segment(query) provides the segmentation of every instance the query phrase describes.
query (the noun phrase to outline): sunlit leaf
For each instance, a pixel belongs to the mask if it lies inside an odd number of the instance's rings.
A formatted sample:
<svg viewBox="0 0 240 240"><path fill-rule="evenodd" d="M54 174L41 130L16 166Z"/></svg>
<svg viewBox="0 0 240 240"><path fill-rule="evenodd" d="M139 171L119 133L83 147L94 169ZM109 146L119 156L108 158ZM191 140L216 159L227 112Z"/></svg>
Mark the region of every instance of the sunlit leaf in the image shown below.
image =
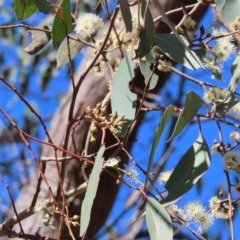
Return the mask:
<svg viewBox="0 0 240 240"><path fill-rule="evenodd" d="M91 212L94 199L96 195L99 182L100 174L102 170L103 164L103 155L105 150L105 146L103 145L102 145L99 150L95 160L95 163L93 167L87 187L86 193L82 204L81 209L80 216L81 214L80 223L80 236L83 236L84 234L87 230L90 220Z"/></svg>
<svg viewBox="0 0 240 240"><path fill-rule="evenodd" d="M146 208L146 221L151 240L158 240L162 239L167 240L171 240L173 239L173 235L172 222L170 217L165 208L158 202L154 199L149 197L147 197Z"/></svg>
<svg viewBox="0 0 240 240"><path fill-rule="evenodd" d="M153 143L151 150L150 156L148 164L147 172L146 176L145 185L146 186L150 172L151 171L154 158L155 153L159 143L160 139L165 128L172 114L174 107L174 106L170 105L165 111L160 122L160 123L157 128L156 131Z"/></svg>
<svg viewBox="0 0 240 240"><path fill-rule="evenodd" d="M43 12L45 14L49 13L52 9L52 8L54 5L51 1L47 0L35 0L37 6L40 12Z"/></svg>
<svg viewBox="0 0 240 240"><path fill-rule="evenodd" d="M174 61L181 64L186 67L192 69L197 69L201 67L199 63L204 55L205 51L198 51L197 55L194 51L191 51L191 55L179 40L179 38L172 34L155 34L155 40L156 44L160 47L163 52Z"/></svg>
<svg viewBox="0 0 240 240"><path fill-rule="evenodd" d="M72 20L70 8L70 0L63 0L63 1L58 10L54 19L52 30L52 34L53 44L54 47L58 46L62 41L64 37L72 31Z"/></svg>
<svg viewBox="0 0 240 240"><path fill-rule="evenodd" d="M127 122L122 130L122 134L124 134L126 130L127 127L134 118L136 109L136 94L132 93L129 88L129 82L133 79L134 75L134 71L135 63L133 59L133 54L132 52L128 52L128 53L122 61L116 73L115 77L113 81L111 92L111 99L112 113L117 112L118 116L120 117L125 116L124 120L127 121Z"/></svg>
<svg viewBox="0 0 240 240"><path fill-rule="evenodd" d="M197 183L197 182L209 168L211 161L211 155L207 143L201 134L198 138L180 160L175 168L166 184L165 188L166 188L168 192L168 196L163 200L161 202L164 206L168 206L172 204L182 197L183 195L191 189L193 185Z"/></svg>
<svg viewBox="0 0 240 240"><path fill-rule="evenodd" d="M152 73L152 69L151 71L150 67L152 63L146 59L145 61L141 60L140 61L140 68L143 75L145 79L145 84L148 85L149 83L149 90L154 89L158 81L158 76L156 74Z"/></svg>
<svg viewBox="0 0 240 240"><path fill-rule="evenodd" d="M204 102L203 101L197 94L191 91L187 93L187 94L185 102L185 106L180 114L174 130L172 134L172 135L168 141L169 141L174 137L178 135L186 126L186 125L190 123L196 115L198 111Z"/></svg>
<svg viewBox="0 0 240 240"><path fill-rule="evenodd" d="M17 16L17 20L21 20L27 18L37 11L38 9L36 5L35 0L15 0L14 3L14 9Z"/></svg>
<svg viewBox="0 0 240 240"><path fill-rule="evenodd" d="M119 3L123 20L125 24L127 32L131 32L132 30L132 17L131 12L129 6L129 4L127 0L119 0Z"/></svg>
<svg viewBox="0 0 240 240"><path fill-rule="evenodd" d="M161 5L158 1L159 0L153 0L153 2L156 8L160 14L163 18L165 22L169 27L172 31L173 33L178 39L182 44L184 47L193 58L193 60L194 58L196 62L197 61L200 67L203 68L202 64L197 59L189 48L183 40L179 34L175 29L165 12Z"/></svg>
<svg viewBox="0 0 240 240"><path fill-rule="evenodd" d="M51 38L51 34L42 31L32 30L27 31L30 32L32 37L32 42L24 49L27 53L32 54L34 54L41 50L41 49L47 45ZM48 30L49 30L49 28L48 26L44 26L43 29Z"/></svg>
<svg viewBox="0 0 240 240"><path fill-rule="evenodd" d="M66 38L61 44L58 49L56 58L57 62L57 68L59 68L65 64L69 63L68 49L67 40ZM81 50L83 48L84 44L78 41L71 39L69 39L69 46L71 59L72 61ZM73 35L71 36L77 39L81 39L81 34L74 34L76 35Z"/></svg>
<svg viewBox="0 0 240 240"><path fill-rule="evenodd" d="M237 19L236 18L240 16L240 4L239 0L217 0L215 1L221 17L225 23L230 23Z"/></svg>

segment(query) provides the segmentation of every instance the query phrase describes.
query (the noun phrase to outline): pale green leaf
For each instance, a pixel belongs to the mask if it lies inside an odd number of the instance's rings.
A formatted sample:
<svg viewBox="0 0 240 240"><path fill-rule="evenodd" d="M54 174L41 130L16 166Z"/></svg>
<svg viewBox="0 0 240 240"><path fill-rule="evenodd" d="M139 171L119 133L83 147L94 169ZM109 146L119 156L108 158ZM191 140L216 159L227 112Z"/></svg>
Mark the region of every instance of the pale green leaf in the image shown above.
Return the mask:
<svg viewBox="0 0 240 240"><path fill-rule="evenodd" d="M146 173L145 188L146 186L150 172L152 168L154 157L155 153L159 143L160 139L165 128L172 114L174 108L175 107L171 105L166 109L158 126L156 130L156 131L153 143L151 150L150 157L148 162L147 175Z"/></svg>
<svg viewBox="0 0 240 240"><path fill-rule="evenodd" d="M180 160L171 175L165 186L168 192L168 196L160 202L165 206L168 206L174 203L179 199L187 192L191 189L193 185L197 183L197 182L209 168L211 161L211 155L207 143L201 134L198 138Z"/></svg>
<svg viewBox="0 0 240 240"><path fill-rule="evenodd" d="M58 49L56 58L57 62L57 68L59 68L65 64L69 63L68 49L67 40L66 38L60 45ZM72 40L74 39L69 39L69 46L71 59L72 61L81 50L83 48L84 44L78 41ZM77 39L81 39L81 34L74 34L76 35L73 35L71 36Z"/></svg>
<svg viewBox="0 0 240 240"><path fill-rule="evenodd" d="M155 34L155 42L161 49L164 53L174 61L181 64L186 67L192 69L196 69L200 68L199 62L201 62L202 56L204 56L205 51L199 51L196 53L193 51L191 51L191 55L189 52L179 40L180 39L173 34ZM186 39L182 41L186 42Z"/></svg>
<svg viewBox="0 0 240 240"><path fill-rule="evenodd" d="M187 93L187 94L185 102L185 106L179 116L173 132L172 135L168 141L169 141L174 137L178 135L186 126L186 125L190 123L196 115L202 104L204 104L203 100L195 93L191 91Z"/></svg>
<svg viewBox="0 0 240 240"><path fill-rule="evenodd" d="M93 204L94 199L96 195L99 182L100 178L100 174L102 170L103 164L103 155L105 150L105 146L103 145L102 145L99 150L97 155L95 161L90 177L87 187L86 193L81 207L81 211L80 216L81 216L80 221L80 236L83 236L87 230L90 220L91 212Z"/></svg>
<svg viewBox="0 0 240 240"><path fill-rule="evenodd" d="M123 19L124 23L126 27L127 32L131 32L132 30L132 17L131 12L129 6L129 4L127 0L119 0L119 4L120 6L121 12Z"/></svg>
<svg viewBox="0 0 240 240"><path fill-rule="evenodd" d="M240 16L240 4L239 0L217 0L215 1L221 17L225 23L230 23L237 19L236 18Z"/></svg>
<svg viewBox="0 0 240 240"><path fill-rule="evenodd" d="M70 8L70 0L63 0L55 16L52 29L52 34L53 46L56 47L61 43L64 37L72 31L72 20Z"/></svg>
<svg viewBox="0 0 240 240"><path fill-rule="evenodd" d="M145 84L148 85L149 83L149 90L150 90L156 87L156 85L158 81L158 76L156 74L152 73L152 69L151 71L150 67L152 63L147 59L144 61L140 59L140 69L145 79Z"/></svg>
<svg viewBox="0 0 240 240"><path fill-rule="evenodd" d="M146 208L146 220L147 226L151 240L160 240L162 239L167 240L171 240L173 239L173 235L172 222L170 217L165 208L158 202L154 199L149 197L147 197Z"/></svg>
<svg viewBox="0 0 240 240"><path fill-rule="evenodd" d="M14 10L17 16L17 20L21 20L27 18L37 11L38 9L36 5L35 0L15 0L14 3Z"/></svg>
<svg viewBox="0 0 240 240"><path fill-rule="evenodd" d="M200 67L203 68L202 64L197 59L193 54L192 52L183 40L179 34L175 29L169 19L161 5L158 1L159 0L153 0L153 2L156 8L159 12L160 14L163 18L165 22L169 27L172 31L173 33L178 39L182 44L184 47L195 60L196 61L197 61Z"/></svg>
<svg viewBox="0 0 240 240"><path fill-rule="evenodd" d="M51 35L52 34L41 31L34 30L30 30L27 32L31 33L32 41L24 50L28 53L30 54L34 54L41 50L41 49L47 45L51 38ZM49 30L49 28L48 26L44 26L43 29Z"/></svg>
<svg viewBox="0 0 240 240"><path fill-rule="evenodd" d="M124 120L127 121L127 122L122 129L122 134L124 134L128 126L134 118L136 110L136 94L132 93L129 88L129 83L134 77L134 71L135 63L133 59L133 54L132 52L128 52L127 54L120 64L120 65L115 75L115 77L113 81L111 92L111 103L112 111L113 113L117 112L118 116L121 117L125 116Z"/></svg>

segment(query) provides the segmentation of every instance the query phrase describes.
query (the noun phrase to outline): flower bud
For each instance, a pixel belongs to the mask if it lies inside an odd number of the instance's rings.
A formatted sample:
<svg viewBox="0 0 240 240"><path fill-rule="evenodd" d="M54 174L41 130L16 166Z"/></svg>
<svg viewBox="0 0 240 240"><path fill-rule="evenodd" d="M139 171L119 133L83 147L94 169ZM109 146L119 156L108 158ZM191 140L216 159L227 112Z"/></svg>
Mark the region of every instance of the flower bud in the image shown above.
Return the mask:
<svg viewBox="0 0 240 240"><path fill-rule="evenodd" d="M94 145L95 145L96 141L96 138L92 135L91 134L90 143Z"/></svg>
<svg viewBox="0 0 240 240"><path fill-rule="evenodd" d="M93 134L98 132L98 128L95 126L94 126L90 128L90 132Z"/></svg>
<svg viewBox="0 0 240 240"><path fill-rule="evenodd" d="M77 221L81 218L77 215L75 215L71 218L72 219L70 220Z"/></svg>

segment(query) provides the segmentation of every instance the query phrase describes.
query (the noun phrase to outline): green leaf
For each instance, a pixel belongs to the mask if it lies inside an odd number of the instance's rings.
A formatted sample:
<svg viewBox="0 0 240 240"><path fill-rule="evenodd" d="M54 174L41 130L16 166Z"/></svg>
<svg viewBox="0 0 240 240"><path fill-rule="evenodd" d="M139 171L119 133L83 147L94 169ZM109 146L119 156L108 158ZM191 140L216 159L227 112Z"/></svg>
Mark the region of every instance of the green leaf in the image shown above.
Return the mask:
<svg viewBox="0 0 240 240"><path fill-rule="evenodd" d="M72 21L70 9L70 0L63 0L63 1L58 10L54 19L52 30L52 34L53 44L54 47L58 46L62 41L64 37L65 36L72 31Z"/></svg>
<svg viewBox="0 0 240 240"><path fill-rule="evenodd" d="M224 23L230 23L237 19L236 18L240 16L240 4L239 0L217 0L215 1L218 9L220 13L221 18L222 18Z"/></svg>
<svg viewBox="0 0 240 240"><path fill-rule="evenodd" d="M211 155L207 144L204 138L200 135L194 143L184 155L178 163L171 175L165 186L168 192L168 196L160 202L165 206L168 206L174 203L179 199L187 192L191 189L193 185L197 183L197 182L209 168L211 161Z"/></svg>
<svg viewBox="0 0 240 240"><path fill-rule="evenodd" d="M156 87L156 85L158 81L158 76L155 74L153 73L152 75L152 70L150 69L151 63L151 62L147 60L149 59L147 59L144 61L140 59L140 69L145 79L145 84L148 85L149 83L149 90L150 90Z"/></svg>
<svg viewBox="0 0 240 240"><path fill-rule="evenodd" d="M229 84L228 89L231 93L234 93L237 87L237 86L240 82L240 51L239 51L237 56L231 67L232 77Z"/></svg>
<svg viewBox="0 0 240 240"><path fill-rule="evenodd" d="M180 114L174 130L172 134L172 135L168 141L169 141L174 137L178 135L186 126L187 124L191 122L196 115L198 111L204 102L197 94L191 91L187 93L187 94L185 102L185 106Z"/></svg>
<svg viewBox="0 0 240 240"><path fill-rule="evenodd" d="M52 9L52 8L54 5L51 1L47 0L35 0L37 6L39 11L44 13L45 14L49 13Z"/></svg>
<svg viewBox="0 0 240 240"><path fill-rule="evenodd" d="M15 0L14 3L14 10L17 16L17 20L21 20L27 18L37 11L38 9L36 5L35 0Z"/></svg>
<svg viewBox="0 0 240 240"><path fill-rule="evenodd" d="M69 61L68 50L67 39L65 39L61 44L58 49L56 58L57 62L57 68L59 68L65 64L67 64ZM71 60L73 60L78 53L80 52L84 45L84 44L78 41L72 40L74 39L69 39L69 44ZM81 34L74 34L76 35L73 35L71 36L77 39L81 39Z"/></svg>
<svg viewBox="0 0 240 240"><path fill-rule="evenodd" d="M221 73L217 72L213 72L212 70L212 74L211 77L212 79L216 79L219 80L224 81L224 80Z"/></svg>
<svg viewBox="0 0 240 240"><path fill-rule="evenodd" d="M203 68L202 63L198 61L192 52L188 47L181 37L180 36L179 34L172 25L172 24L168 18L164 10L158 1L159 0L153 0L153 2L155 6L163 18L166 24L167 24L174 34L182 44L184 47L189 53L198 63L201 68Z"/></svg>
<svg viewBox="0 0 240 240"><path fill-rule="evenodd" d="M132 30L132 17L131 12L129 6L129 4L127 0L119 0L119 3L123 19L124 22L126 27L127 32L131 32Z"/></svg>
<svg viewBox="0 0 240 240"><path fill-rule="evenodd" d="M24 49L27 53L31 54L31 55L36 53L41 50L41 49L47 45L51 38L51 34L49 33L44 32L40 31L32 30L27 31L30 32L32 37L32 42ZM49 27L47 26L43 26L43 29L48 30L49 30Z"/></svg>
<svg viewBox="0 0 240 240"><path fill-rule="evenodd" d="M134 72L135 62L132 60L134 56L132 52L130 50L120 64L113 81L111 92L111 100L112 112L115 113L116 111L119 117L125 116L124 120L127 121L127 122L122 129L122 134L124 134L127 128L131 122L134 118L136 110L136 94L132 93L129 88L129 83L134 77Z"/></svg>
<svg viewBox="0 0 240 240"><path fill-rule="evenodd" d="M204 51L199 52L198 50L197 54L193 51L191 51L191 55L186 49L183 45L179 38L172 34L155 34L155 42L161 49L164 53L174 61L181 64L186 67L190 69L196 69L200 68L199 62L201 62L201 57L204 56ZM184 42L187 40L183 40Z"/></svg>
<svg viewBox="0 0 240 240"><path fill-rule="evenodd" d="M151 47L154 42L154 34L155 28L151 13L147 7L146 16L144 16L147 5L145 0L142 1L141 11L141 15L143 19L145 19L144 23L144 27L141 27L139 34L140 43L137 50L136 51L136 57L141 58L145 56L146 54L150 52Z"/></svg>
<svg viewBox="0 0 240 240"><path fill-rule="evenodd" d="M151 240L162 240L160 239L168 240L172 240L173 238L173 234L172 223L171 219L169 215L163 206L153 198L147 197L146 210L146 221Z"/></svg>
<svg viewBox="0 0 240 240"><path fill-rule="evenodd" d="M86 193L81 207L80 217L81 215L80 224L80 236L83 236L84 234L87 230L90 220L91 212L94 199L96 195L99 182L100 174L102 170L103 164L103 155L105 150L105 146L103 145L102 145L99 150L95 160L95 163L93 167L87 187Z"/></svg>
<svg viewBox="0 0 240 240"><path fill-rule="evenodd" d="M151 171L154 158L155 153L161 137L164 129L166 126L172 114L174 107L174 106L170 105L165 111L160 122L160 123L157 128L156 131L152 147L148 164L147 172L146 176L145 185L146 188L146 186L150 172Z"/></svg>

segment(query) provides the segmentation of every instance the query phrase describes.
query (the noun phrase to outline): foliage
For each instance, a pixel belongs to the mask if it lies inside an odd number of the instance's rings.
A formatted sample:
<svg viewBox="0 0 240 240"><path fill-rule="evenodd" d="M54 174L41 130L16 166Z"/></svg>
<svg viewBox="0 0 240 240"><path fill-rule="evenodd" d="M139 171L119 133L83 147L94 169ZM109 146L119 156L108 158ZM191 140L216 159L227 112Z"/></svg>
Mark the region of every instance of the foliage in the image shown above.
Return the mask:
<svg viewBox="0 0 240 240"><path fill-rule="evenodd" d="M1 152L0 178L7 191L7 195L0 200L7 210L1 215L9 219L0 225L0 236L27 238L36 231L27 231L34 228L24 225L22 220L32 215L39 215L38 234L60 240L62 236L74 239L79 236L86 239L93 234L95 209L98 204L110 211L110 207L100 198L102 186L112 194L105 176L113 180L116 193L120 184L123 191L129 191L125 206L117 207L116 222L104 229L103 223L100 233L111 239L126 238L126 230L132 234L129 226L123 231L118 226L118 221L124 218L123 214L134 206L135 222L143 220L138 231L139 236L145 231L149 239L171 239L175 236L185 237L183 226L187 231L187 235L199 239L213 239L211 228L219 218L229 223L229 234L232 240L240 234L233 229L238 218L239 192L240 155L236 150L240 143L240 134L235 129L240 127L235 118L240 114L239 94L237 88L239 81L239 53L235 57L238 41L240 8L237 1L215 1L220 19L227 29L216 26L211 30L197 24L193 17L195 12L199 12L205 1L186 6L182 2L179 8L166 12L162 1L152 0L157 14L153 19L153 10L148 1L139 1L134 3L124 0L120 0L110 13L110 7L106 1L97 2L94 13L89 13L89 6L82 12L84 2L65 0L58 2L31 0L22 1L14 0L14 6L6 5L6 9L1 11L10 11L11 19L7 17L0 20L5 23L0 26L0 42L8 51L17 47L19 62L16 69L12 59L3 51L1 58L1 66L0 87L9 94L0 103L1 120L6 127L0 132ZM209 191L206 195L210 205L205 208L198 198L207 188L204 175L212 177L211 167L213 163L209 145L209 141L214 142L211 152L220 154L219 161L223 166L214 170L225 174L213 192ZM40 177L33 183L34 192L23 213L16 209L18 190L13 193L14 180L21 187L28 187L27 181L33 169L38 171ZM54 109L59 101L59 93L69 85L70 89L60 108L67 110L61 125L50 127L55 131L50 131L47 117L54 112L45 110L49 104L49 98L53 97ZM138 153L135 157L131 151L137 144L134 140L136 127L147 143L148 150L144 156L145 160L143 165L138 162L146 150L138 146ZM152 139L147 140L147 130L139 130L141 125L147 122L146 112L161 114L155 116L157 126L155 131L151 127ZM222 80L224 75L229 77L230 71L227 65L230 58L235 58L231 70L231 78L227 87L218 87L215 79ZM80 77L74 76L75 66L79 61L79 56L87 50L81 65ZM194 189L199 191L199 196L195 196L194 201L189 201L180 207L182 199L191 194ZM182 77L183 81L176 86L171 84L170 74ZM163 20L172 33L159 32L158 27ZM230 136L233 143L227 142L224 137L227 133L225 126L232 128ZM83 87L86 82L90 85L89 91L95 89L96 95L90 95ZM160 150L165 154L173 152L171 156L163 156L162 161L156 161ZM180 21L175 24L171 16L183 13ZM213 121L217 126L218 135L213 134L210 125ZM53 155L42 156L45 148L51 148ZM204 74L203 81L193 77L194 72ZM77 169L68 169L73 160L77 162ZM182 150L181 154L172 151L173 144ZM170 162L173 167L172 171L162 171ZM209 124L206 128L211 130L210 137L205 131L204 120ZM77 215L72 207L79 199ZM70 180L71 176L79 185L72 187ZM84 103L77 101L81 93L86 100ZM45 166L51 161L54 171ZM214 79L211 84L208 76L209 71ZM157 102L159 92L165 98ZM14 146L19 153L14 155L11 150ZM56 142L58 132L62 132L62 137ZM194 85L183 91L189 82ZM12 231L18 224L21 231ZM178 87L180 91L179 96L174 96ZM17 103L15 111L8 110ZM197 140L194 134L197 129L199 133ZM31 97L31 90L36 90L32 95L40 100ZM166 83L170 82L171 87L162 86ZM126 165L124 159L130 161L130 166ZM57 182L52 180L48 175L53 175ZM11 208L16 217L8 213ZM160 187L158 183L165 183L164 188ZM193 140L180 141L185 137ZM178 70L177 65L187 70ZM42 83L38 85L36 79L40 79ZM65 86L62 79L67 79ZM79 130L86 129L86 134ZM47 189L42 196L43 188ZM29 158L34 160L29 164ZM85 108L81 113L80 107ZM172 165L171 158L175 160Z"/></svg>

